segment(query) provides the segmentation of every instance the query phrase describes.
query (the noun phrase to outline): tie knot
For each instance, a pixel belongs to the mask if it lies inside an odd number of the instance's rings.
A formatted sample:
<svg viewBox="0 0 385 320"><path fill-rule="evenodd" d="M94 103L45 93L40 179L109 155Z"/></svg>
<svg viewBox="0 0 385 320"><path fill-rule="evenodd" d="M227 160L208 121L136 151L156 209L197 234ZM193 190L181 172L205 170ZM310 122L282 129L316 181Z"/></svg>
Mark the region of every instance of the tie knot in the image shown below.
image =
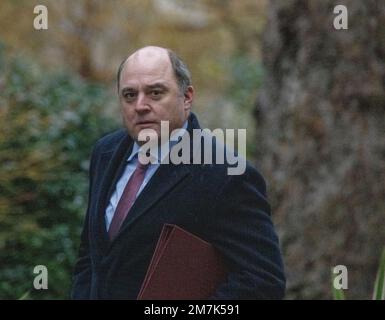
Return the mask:
<svg viewBox="0 0 385 320"><path fill-rule="evenodd" d="M149 162L148 164L144 164L140 163L139 159L137 165L136 169L138 170L142 170L143 171L147 169L149 165Z"/></svg>
<svg viewBox="0 0 385 320"><path fill-rule="evenodd" d="M145 164L141 162L141 158L139 157L138 156L137 161L136 169L140 171L145 171L148 167L150 164L150 162L146 163Z"/></svg>
<svg viewBox="0 0 385 320"><path fill-rule="evenodd" d="M155 158L153 156L148 150L146 154L143 153L145 152L139 151L137 155L137 164L136 169L141 171L145 171Z"/></svg>

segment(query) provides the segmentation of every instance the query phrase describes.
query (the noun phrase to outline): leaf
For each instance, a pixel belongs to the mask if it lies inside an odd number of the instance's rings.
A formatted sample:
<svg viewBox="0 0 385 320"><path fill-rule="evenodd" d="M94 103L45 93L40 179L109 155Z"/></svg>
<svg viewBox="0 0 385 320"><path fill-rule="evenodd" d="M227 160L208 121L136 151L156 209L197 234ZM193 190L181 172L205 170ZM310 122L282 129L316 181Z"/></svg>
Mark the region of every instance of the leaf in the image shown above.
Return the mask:
<svg viewBox="0 0 385 320"><path fill-rule="evenodd" d="M28 300L30 297L30 291L28 291L24 293L18 300Z"/></svg>
<svg viewBox="0 0 385 320"><path fill-rule="evenodd" d="M334 284L336 276L332 269L332 291L334 300L344 300L346 299L345 296L343 289L339 289L335 288Z"/></svg>
<svg viewBox="0 0 385 320"><path fill-rule="evenodd" d="M375 282L374 286L373 299L374 300L385 300L385 248L384 248L381 256L380 263Z"/></svg>

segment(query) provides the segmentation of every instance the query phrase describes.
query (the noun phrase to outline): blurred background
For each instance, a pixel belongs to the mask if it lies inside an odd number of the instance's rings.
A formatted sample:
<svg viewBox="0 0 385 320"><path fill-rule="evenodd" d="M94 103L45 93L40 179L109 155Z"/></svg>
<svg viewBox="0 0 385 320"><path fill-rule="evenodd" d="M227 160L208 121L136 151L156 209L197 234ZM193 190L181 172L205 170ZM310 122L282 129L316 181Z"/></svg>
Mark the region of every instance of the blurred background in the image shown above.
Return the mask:
<svg viewBox="0 0 385 320"><path fill-rule="evenodd" d="M0 299L17 299L25 294L32 299L68 299L72 269L77 255L80 233L87 203L89 157L93 143L102 135L121 126L115 80L118 64L133 50L148 45L169 47L178 53L190 67L197 95L193 108L205 128L247 128L247 156L266 177L275 226L279 233L287 274L287 299L328 299L332 298L331 269L338 264L346 265L349 272L349 289L344 293L350 299L370 299L380 256L385 240L385 5L383 0L288 0L282 1L178 0L93 0L71 1L1 0L0 8ZM33 290L33 270L36 265L45 265L49 271L48 290ZM39 4L46 5L48 10L48 30L35 30L33 8ZM339 3L348 8L348 30L335 30L333 9Z"/></svg>

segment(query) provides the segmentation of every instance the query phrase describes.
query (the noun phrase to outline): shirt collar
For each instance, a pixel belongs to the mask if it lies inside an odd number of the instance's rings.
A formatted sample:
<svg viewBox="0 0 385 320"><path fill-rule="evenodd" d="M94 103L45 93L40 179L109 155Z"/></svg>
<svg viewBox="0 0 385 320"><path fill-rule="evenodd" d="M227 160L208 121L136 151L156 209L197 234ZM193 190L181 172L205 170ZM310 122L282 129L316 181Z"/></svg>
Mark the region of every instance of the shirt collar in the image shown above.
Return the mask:
<svg viewBox="0 0 385 320"><path fill-rule="evenodd" d="M167 155L167 153L165 154L161 154L160 149L161 151L161 146L158 147L158 152L151 150L150 154L153 158L157 160L158 163L161 163ZM140 150L140 146L138 145L136 141L135 141L130 155L127 159L127 162L130 162L136 157ZM175 136L181 135L180 134L182 130L187 130L188 122L188 120L186 120L183 125L181 129L180 127L176 132L175 130ZM169 151L178 141L172 140L167 140L170 145Z"/></svg>

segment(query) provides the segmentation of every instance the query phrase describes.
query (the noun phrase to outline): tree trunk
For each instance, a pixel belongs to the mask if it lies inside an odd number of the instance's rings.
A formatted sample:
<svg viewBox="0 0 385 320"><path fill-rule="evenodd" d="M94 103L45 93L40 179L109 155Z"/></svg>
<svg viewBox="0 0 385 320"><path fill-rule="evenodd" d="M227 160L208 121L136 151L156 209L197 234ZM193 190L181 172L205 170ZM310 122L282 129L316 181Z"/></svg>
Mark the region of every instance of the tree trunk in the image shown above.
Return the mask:
<svg viewBox="0 0 385 320"><path fill-rule="evenodd" d="M286 0L282 1L270 1L268 7L268 19L263 42L263 56L266 76L264 84L259 94L255 111L257 126L258 164L267 179L270 197L273 207L273 217L281 237L281 245L284 253L288 282L287 298L331 298L331 268L337 265L345 265L348 270L348 285L347 298L371 299L372 291L381 251L385 243L385 35L385 6L383 0L325 1ZM334 15L333 10L337 4L344 4L348 10L348 30L335 30L333 26Z"/></svg>

